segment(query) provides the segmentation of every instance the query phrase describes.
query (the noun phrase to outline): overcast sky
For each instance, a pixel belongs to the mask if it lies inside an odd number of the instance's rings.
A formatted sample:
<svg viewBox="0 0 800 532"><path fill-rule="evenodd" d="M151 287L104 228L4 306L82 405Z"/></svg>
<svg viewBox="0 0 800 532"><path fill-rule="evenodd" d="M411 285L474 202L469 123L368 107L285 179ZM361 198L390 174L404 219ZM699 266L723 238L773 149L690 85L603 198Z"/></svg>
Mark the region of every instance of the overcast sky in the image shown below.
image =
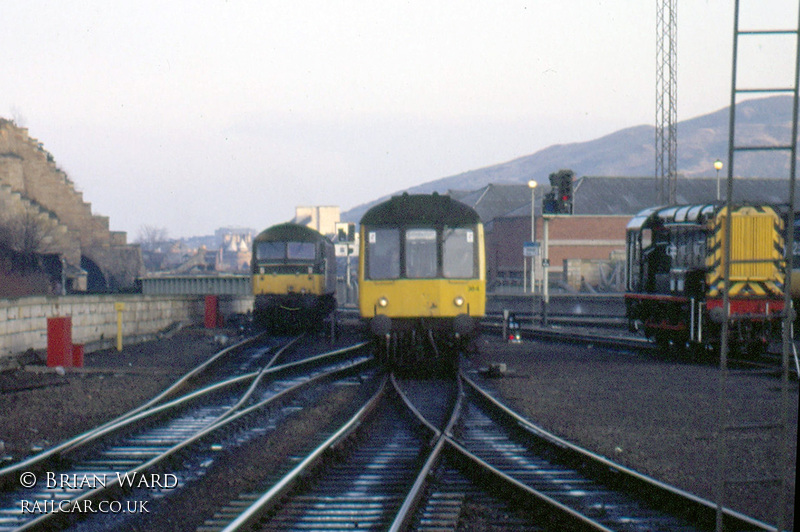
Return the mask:
<svg viewBox="0 0 800 532"><path fill-rule="evenodd" d="M296 205L339 205L343 210L428 181L511 160L554 144L587 141L626 127L655 123L656 0L482 1L193 0L75 1L0 0L0 116L14 120L42 143L92 205L93 213L109 216L112 230L126 231L133 242L144 225L167 229L171 237L210 234L220 226L264 227L291 219ZM682 120L724 108L730 101L733 0L678 0L678 119ZM796 0L742 0L742 27L784 28L796 23ZM753 50L792 61L795 44L750 43Z"/></svg>

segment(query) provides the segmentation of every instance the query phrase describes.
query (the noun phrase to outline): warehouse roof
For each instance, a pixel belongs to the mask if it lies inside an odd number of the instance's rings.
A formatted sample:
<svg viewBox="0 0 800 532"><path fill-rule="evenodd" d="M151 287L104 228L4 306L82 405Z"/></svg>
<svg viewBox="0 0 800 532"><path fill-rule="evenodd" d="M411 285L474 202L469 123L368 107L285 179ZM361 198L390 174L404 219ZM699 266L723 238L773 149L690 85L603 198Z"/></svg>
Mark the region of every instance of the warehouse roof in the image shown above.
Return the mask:
<svg viewBox="0 0 800 532"><path fill-rule="evenodd" d="M575 179L573 190L573 215L633 215L646 208L658 205L656 183L654 177L611 177L586 176ZM490 184L475 191L448 191L452 197L475 208L485 224L499 217L530 217L531 207L531 192L527 184ZM733 182L733 202L788 204L789 180L777 178L735 178ZM717 191L717 178L689 178L678 180L676 184L676 204L712 203L716 201ZM536 213L541 214L541 198L551 187L539 185L542 190L537 192ZM727 191L727 181L723 176L720 180L720 190L723 202ZM796 191L796 197L800 197L800 191ZM800 201L796 200L796 205L800 205Z"/></svg>
<svg viewBox="0 0 800 532"><path fill-rule="evenodd" d="M473 191L448 191L448 195L455 199L472 207L476 210L484 223L505 215L510 212L525 206L530 217L531 192L527 184L488 184L480 189Z"/></svg>

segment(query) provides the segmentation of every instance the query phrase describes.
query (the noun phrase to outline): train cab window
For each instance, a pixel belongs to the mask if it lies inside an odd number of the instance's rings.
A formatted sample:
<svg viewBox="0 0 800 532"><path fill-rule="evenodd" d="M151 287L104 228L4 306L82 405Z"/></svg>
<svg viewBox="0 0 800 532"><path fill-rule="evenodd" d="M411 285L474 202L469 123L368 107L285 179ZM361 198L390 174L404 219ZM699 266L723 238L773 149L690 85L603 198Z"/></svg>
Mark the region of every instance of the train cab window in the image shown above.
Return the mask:
<svg viewBox="0 0 800 532"><path fill-rule="evenodd" d="M400 233L398 229L372 229L368 233L366 264L366 277L373 280L386 279L399 279L400 271Z"/></svg>
<svg viewBox="0 0 800 532"><path fill-rule="evenodd" d="M315 244L307 242L287 242L287 258L291 260L315 260Z"/></svg>
<svg viewBox="0 0 800 532"><path fill-rule="evenodd" d="M282 261L285 257L285 242L258 242L256 249L256 261Z"/></svg>
<svg viewBox="0 0 800 532"><path fill-rule="evenodd" d="M460 228L445 228L443 232L443 276L446 278L471 278L475 277L475 245L474 232L472 229Z"/></svg>
<svg viewBox="0 0 800 532"><path fill-rule="evenodd" d="M705 265L706 243L706 237L704 232L700 229L693 227L689 227L682 230L676 230L674 233L675 255L673 258L673 266L684 269L692 269L703 268Z"/></svg>
<svg viewBox="0 0 800 532"><path fill-rule="evenodd" d="M435 278L437 275L437 237L435 229L410 229L406 231L405 246L405 270L407 278Z"/></svg>

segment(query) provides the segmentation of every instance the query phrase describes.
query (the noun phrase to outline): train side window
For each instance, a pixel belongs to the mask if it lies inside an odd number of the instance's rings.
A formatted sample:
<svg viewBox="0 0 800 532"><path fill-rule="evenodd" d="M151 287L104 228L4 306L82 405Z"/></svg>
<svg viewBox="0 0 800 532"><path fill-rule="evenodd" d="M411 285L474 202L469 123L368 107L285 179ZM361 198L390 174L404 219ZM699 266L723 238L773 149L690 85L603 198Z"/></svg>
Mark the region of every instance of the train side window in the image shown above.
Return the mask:
<svg viewBox="0 0 800 532"><path fill-rule="evenodd" d="M643 228L640 232L632 230L629 234L629 240L630 274L629 285L633 291L637 291L644 290L647 283L647 278L651 273L648 267L647 260L652 249L654 236L651 228Z"/></svg>
<svg viewBox="0 0 800 532"><path fill-rule="evenodd" d="M643 250L648 248L652 245L653 239L653 231L648 228L644 228L641 233L641 244L640 246Z"/></svg>
<svg viewBox="0 0 800 532"><path fill-rule="evenodd" d="M443 276L446 278L471 278L475 277L475 258L474 232L472 229L460 228L445 228L443 235Z"/></svg>
<svg viewBox="0 0 800 532"><path fill-rule="evenodd" d="M692 227L677 229L674 234L674 240L677 253L674 258L674 266L686 269L702 268L705 264L705 234L699 229Z"/></svg>
<svg viewBox="0 0 800 532"><path fill-rule="evenodd" d="M673 231L671 248L674 253L672 254L673 266L677 268L684 269L691 266L691 259L689 246L689 242L693 235L685 228L677 228Z"/></svg>
<svg viewBox="0 0 800 532"><path fill-rule="evenodd" d="M435 278L437 275L437 237L435 229L410 229L406 231L405 246L405 270L407 278Z"/></svg>
<svg viewBox="0 0 800 532"><path fill-rule="evenodd" d="M692 266L695 268L704 268L706 261L706 255L707 237L705 232L699 229L693 232L692 252L693 260Z"/></svg>
<svg viewBox="0 0 800 532"><path fill-rule="evenodd" d="M398 229L373 229L368 231L367 253L366 260L367 278L375 280L384 279L395 279L399 278L400 270L400 236Z"/></svg>
<svg viewBox="0 0 800 532"><path fill-rule="evenodd" d="M641 274L641 259L642 253L640 237L641 233L637 231L628 231L626 238L628 247L627 268L628 270L627 275L628 289L632 291L639 291L641 282L640 276Z"/></svg>

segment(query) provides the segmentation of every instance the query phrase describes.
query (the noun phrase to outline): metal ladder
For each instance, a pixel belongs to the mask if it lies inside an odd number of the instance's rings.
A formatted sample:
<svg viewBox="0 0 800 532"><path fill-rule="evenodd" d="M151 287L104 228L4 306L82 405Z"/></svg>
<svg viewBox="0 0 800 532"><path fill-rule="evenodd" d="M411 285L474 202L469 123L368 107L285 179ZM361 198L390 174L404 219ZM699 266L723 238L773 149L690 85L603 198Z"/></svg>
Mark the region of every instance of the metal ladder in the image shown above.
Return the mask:
<svg viewBox="0 0 800 532"><path fill-rule="evenodd" d="M800 5L796 6L796 25L789 29L740 29L740 0L735 0L731 96L729 128L727 191L727 211L731 213L731 199L733 195L733 180L736 154L744 152L781 152L790 154L790 166L785 255L786 273L782 352L781 417L780 422L734 426L729 424L727 417L727 382L729 375L727 360L728 352L730 268L730 238L725 241L725 286L723 306L724 314L720 354L720 366L718 396L717 466L717 530L722 531L722 512L727 485L755 482L775 482L778 486L776 521L778 530L785 530L789 524L785 509L790 499L786 470L789 462L789 398L788 381L790 352L796 355L793 339L790 285L792 265L792 244L794 240L795 187L797 162L798 106L798 87L800 80ZM736 111L737 97L748 94L786 94L792 96L791 137L784 145L763 145L736 143ZM763 86L743 88L738 87L740 52L739 44L747 40L755 40L760 44L773 44L777 38L786 41L794 38L794 56L787 61L787 73L793 73L793 82L780 87ZM774 430L779 441L778 462L770 478L731 480L726 478L729 435ZM731 235L731 216L726 216L726 234ZM750 10L757 6L757 0L750 0Z"/></svg>

